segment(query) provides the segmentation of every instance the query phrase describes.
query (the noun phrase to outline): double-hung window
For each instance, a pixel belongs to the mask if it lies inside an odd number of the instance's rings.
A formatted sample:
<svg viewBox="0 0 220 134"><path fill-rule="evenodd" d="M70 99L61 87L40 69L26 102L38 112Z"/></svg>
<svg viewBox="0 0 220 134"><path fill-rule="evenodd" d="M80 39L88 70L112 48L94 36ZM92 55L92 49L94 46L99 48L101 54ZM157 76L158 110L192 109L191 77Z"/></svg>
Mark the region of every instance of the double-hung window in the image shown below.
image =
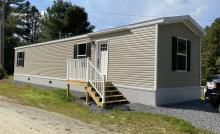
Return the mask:
<svg viewBox="0 0 220 134"><path fill-rule="evenodd" d="M87 44L78 44L77 47L77 59L84 58L86 58L87 46Z"/></svg>
<svg viewBox="0 0 220 134"><path fill-rule="evenodd" d="M74 45L74 59L79 59L84 58L91 57L91 43L85 43L81 44L78 44Z"/></svg>
<svg viewBox="0 0 220 134"><path fill-rule="evenodd" d="M24 56L25 56L24 52L17 52L17 67L24 67Z"/></svg>
<svg viewBox="0 0 220 134"><path fill-rule="evenodd" d="M172 70L175 71L181 71L186 72L190 71L191 61L190 63L191 51L191 42L189 40L177 37L173 37L172 42Z"/></svg>

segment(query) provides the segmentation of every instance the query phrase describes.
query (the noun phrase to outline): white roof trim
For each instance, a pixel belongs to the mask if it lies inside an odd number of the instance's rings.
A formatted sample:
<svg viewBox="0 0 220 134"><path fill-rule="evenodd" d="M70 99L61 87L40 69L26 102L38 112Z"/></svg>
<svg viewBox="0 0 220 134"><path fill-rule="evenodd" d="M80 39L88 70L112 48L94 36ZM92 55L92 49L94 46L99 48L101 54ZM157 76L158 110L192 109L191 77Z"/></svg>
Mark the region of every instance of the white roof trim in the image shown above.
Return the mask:
<svg viewBox="0 0 220 134"><path fill-rule="evenodd" d="M88 37L92 37L101 35L113 33L118 32L128 31L129 30L128 27L121 27L119 28L109 29L101 31L90 33L88 33Z"/></svg>
<svg viewBox="0 0 220 134"><path fill-rule="evenodd" d="M55 43L67 41L72 40L86 38L89 36L86 34L83 35L73 36L73 37L61 39L49 41L45 42L39 43L34 44L25 46L17 47L14 48L15 50L20 49L31 47L34 47L43 45Z"/></svg>
<svg viewBox="0 0 220 134"><path fill-rule="evenodd" d="M189 21L196 27L190 27L187 25L185 25L194 31L197 31L192 29L197 28L200 33L197 32L196 34L200 36L204 34L205 33L202 27L194 20L188 15L184 15L186 16L182 16L166 17L160 18L152 20L142 22L128 25L120 27L104 30L95 32L82 35L80 35L68 38L51 41L40 43L24 46L14 48L16 51L16 49L20 49L25 48L38 46L43 45L60 42L72 40L78 39L85 38L93 37L101 35L108 34L112 33L125 31L130 29L144 26L158 24L167 24L181 22Z"/></svg>

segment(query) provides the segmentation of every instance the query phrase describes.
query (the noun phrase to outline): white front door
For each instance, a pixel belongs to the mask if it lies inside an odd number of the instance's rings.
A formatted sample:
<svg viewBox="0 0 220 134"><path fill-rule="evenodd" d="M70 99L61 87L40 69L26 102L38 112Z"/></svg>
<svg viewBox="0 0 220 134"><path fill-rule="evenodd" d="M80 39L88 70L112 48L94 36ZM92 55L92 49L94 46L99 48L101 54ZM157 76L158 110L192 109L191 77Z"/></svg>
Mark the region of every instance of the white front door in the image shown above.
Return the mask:
<svg viewBox="0 0 220 134"><path fill-rule="evenodd" d="M102 75L106 75L107 77L108 62L108 45L106 41L104 42L99 42L98 45L97 50L98 48L97 63L97 67L98 69Z"/></svg>

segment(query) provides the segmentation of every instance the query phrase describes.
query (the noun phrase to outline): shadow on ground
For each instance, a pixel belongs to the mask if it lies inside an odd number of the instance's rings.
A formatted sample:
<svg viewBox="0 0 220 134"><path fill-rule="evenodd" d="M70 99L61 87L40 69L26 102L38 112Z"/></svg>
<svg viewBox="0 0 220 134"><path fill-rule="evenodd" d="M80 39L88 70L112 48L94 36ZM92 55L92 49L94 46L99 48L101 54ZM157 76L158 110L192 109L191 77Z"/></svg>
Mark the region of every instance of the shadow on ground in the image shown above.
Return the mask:
<svg viewBox="0 0 220 134"><path fill-rule="evenodd" d="M202 100L201 100L197 99L199 100L194 100L185 102L172 104L168 105L164 105L160 107L162 107L176 109L180 109L193 110L198 111L211 112L215 113L217 112L216 109L213 108L209 103Z"/></svg>

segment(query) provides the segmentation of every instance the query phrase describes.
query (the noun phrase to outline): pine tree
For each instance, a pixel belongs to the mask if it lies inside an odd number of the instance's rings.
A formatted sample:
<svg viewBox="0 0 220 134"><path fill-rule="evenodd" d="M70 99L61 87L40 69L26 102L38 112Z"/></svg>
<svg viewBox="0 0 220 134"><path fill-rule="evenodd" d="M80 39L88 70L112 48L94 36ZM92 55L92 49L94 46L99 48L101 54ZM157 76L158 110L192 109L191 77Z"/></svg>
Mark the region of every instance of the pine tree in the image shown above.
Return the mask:
<svg viewBox="0 0 220 134"><path fill-rule="evenodd" d="M210 27L208 26L205 28L206 34L203 38L202 41L202 81L203 85L209 75L212 75L216 73L217 72L216 69L217 59L220 55L219 51L220 49L220 18L217 18L212 24Z"/></svg>
<svg viewBox="0 0 220 134"><path fill-rule="evenodd" d="M5 33L4 38L5 50L4 48L5 53L4 58L5 56L4 63L4 67L9 74L12 74L14 69L14 47L25 45L23 41L21 40L30 40L31 38L31 29L32 27L30 22L31 22L29 18L31 18L31 12L27 12L27 11L31 11L30 9L28 10L23 10L25 9L29 9L27 8L32 7L29 2L28 2L25 0L9 0L5 1L0 1L0 6L2 6L2 3L5 2L5 13L4 17L5 21L4 23L5 25L4 29ZM24 16L28 16L27 18L23 18ZM23 23L27 21L29 23Z"/></svg>
<svg viewBox="0 0 220 134"><path fill-rule="evenodd" d="M19 14L19 18L17 24L19 26L18 29L17 34L28 43L34 43L38 41L37 33L39 25L40 18L40 14L38 10L37 10L35 6L31 6L30 2L28 1L21 6L20 5Z"/></svg>
<svg viewBox="0 0 220 134"><path fill-rule="evenodd" d="M52 6L48 8L47 9L45 13L42 17L40 31L41 29L40 38L41 36L41 41L49 40L58 39L60 35L60 33L64 34L69 35L69 34L73 36L87 33L92 32L92 31L94 28L88 21L88 16L84 9L69 2L66 2L62 0L55 0Z"/></svg>

